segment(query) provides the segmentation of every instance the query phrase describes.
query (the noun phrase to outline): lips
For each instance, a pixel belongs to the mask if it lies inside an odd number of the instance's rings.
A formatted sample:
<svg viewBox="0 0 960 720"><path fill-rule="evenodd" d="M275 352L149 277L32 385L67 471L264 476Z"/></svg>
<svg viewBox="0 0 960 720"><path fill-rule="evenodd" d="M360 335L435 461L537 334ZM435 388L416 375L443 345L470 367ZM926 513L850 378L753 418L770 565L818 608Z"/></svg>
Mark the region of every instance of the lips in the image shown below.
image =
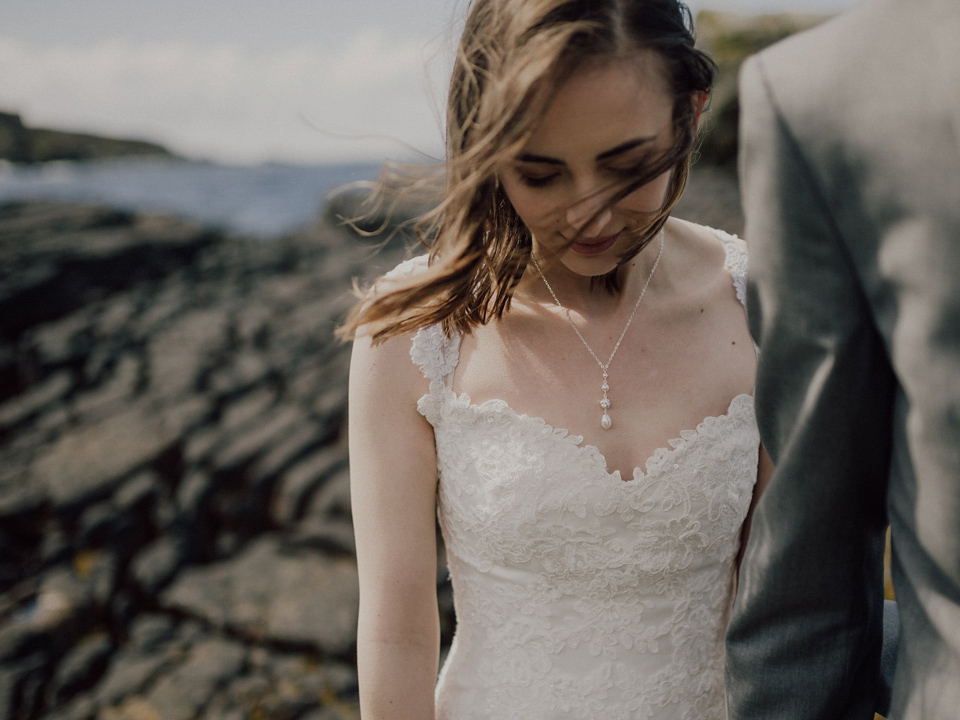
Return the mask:
<svg viewBox="0 0 960 720"><path fill-rule="evenodd" d="M607 236L585 239L571 243L570 249L579 254L584 255L594 255L602 253L611 248L615 242L619 234Z"/></svg>

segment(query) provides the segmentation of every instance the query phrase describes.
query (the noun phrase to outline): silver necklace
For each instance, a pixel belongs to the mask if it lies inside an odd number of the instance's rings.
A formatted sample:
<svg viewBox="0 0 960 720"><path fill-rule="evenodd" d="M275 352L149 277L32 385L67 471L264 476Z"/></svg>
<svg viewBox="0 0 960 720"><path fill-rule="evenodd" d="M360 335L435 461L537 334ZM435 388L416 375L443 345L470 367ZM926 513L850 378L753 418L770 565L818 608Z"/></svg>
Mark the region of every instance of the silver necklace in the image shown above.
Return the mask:
<svg viewBox="0 0 960 720"><path fill-rule="evenodd" d="M609 429L612 425L609 409L611 405L608 395L610 388L608 382L608 370L642 301L661 258L664 246L664 238L663 233L661 229L659 252L632 311L606 363L602 362L587 342L571 318L569 310L562 304L547 280L535 257L531 256L535 266L554 301L561 309L578 337L600 368L602 372L602 383L600 387L602 394L602 398L599 403L602 410L602 414L600 424L603 429Z"/></svg>

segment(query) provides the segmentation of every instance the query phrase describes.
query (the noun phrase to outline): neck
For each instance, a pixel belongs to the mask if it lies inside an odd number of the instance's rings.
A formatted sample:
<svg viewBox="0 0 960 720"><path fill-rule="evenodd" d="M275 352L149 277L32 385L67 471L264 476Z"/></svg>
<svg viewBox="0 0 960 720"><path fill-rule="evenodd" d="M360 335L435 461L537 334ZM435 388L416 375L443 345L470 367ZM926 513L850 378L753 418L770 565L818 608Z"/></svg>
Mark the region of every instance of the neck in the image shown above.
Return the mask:
<svg viewBox="0 0 960 720"><path fill-rule="evenodd" d="M611 293L597 278L572 272L555 256L543 256L534 251L535 262L530 263L517 289L517 294L539 304L556 305L557 300L566 308L579 314L595 316L615 313L623 306L632 306L648 281L653 284L651 273L660 258L662 233L655 236L639 254L616 269L620 290Z"/></svg>

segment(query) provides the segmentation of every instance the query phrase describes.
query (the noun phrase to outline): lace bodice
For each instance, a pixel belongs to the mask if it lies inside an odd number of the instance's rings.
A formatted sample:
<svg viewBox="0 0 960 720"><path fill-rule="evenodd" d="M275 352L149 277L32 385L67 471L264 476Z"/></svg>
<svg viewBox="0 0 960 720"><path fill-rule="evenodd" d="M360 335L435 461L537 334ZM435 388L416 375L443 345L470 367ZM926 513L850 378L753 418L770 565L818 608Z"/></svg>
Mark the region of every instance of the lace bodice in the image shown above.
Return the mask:
<svg viewBox="0 0 960 720"><path fill-rule="evenodd" d="M757 467L759 440L751 395L734 396L725 415L709 418L653 454L627 481L607 472L605 459L597 448L539 418L517 414L502 400L490 400L478 405L449 387L459 354L459 337L447 338L437 325L420 330L410 352L430 382L417 407L434 428L439 474L438 513L446 546L457 616L456 636L437 685L437 717L444 720L569 718L705 720L725 718L723 637L732 595L740 528L749 508ZM742 302L746 267L745 247L740 239L718 232L727 252L727 265ZM398 267L400 273L415 271L420 258Z"/></svg>

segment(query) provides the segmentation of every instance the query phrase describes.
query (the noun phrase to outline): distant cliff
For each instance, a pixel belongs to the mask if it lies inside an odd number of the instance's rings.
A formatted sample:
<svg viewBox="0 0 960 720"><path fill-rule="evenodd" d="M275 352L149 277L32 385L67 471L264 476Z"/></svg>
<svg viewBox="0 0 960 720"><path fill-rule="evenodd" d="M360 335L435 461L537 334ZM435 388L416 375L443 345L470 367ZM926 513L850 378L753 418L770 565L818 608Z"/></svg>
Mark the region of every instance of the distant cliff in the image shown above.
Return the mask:
<svg viewBox="0 0 960 720"><path fill-rule="evenodd" d="M170 152L159 145L142 141L106 138L88 134L72 133L40 128L31 128L24 125L19 115L12 113L0 112L0 159L18 163L34 163L57 160L91 160L130 156L173 156Z"/></svg>

